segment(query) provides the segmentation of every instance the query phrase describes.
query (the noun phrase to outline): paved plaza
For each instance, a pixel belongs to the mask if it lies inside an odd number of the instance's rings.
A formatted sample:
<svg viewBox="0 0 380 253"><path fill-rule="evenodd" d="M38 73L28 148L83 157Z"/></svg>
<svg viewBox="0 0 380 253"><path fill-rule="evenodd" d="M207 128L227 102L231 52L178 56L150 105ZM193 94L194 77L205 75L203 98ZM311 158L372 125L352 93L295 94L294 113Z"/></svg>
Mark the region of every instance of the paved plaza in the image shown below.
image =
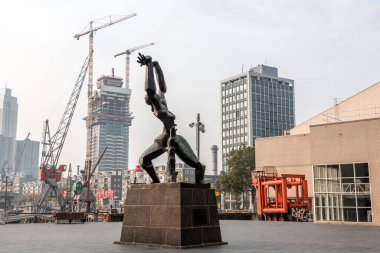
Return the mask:
<svg viewBox="0 0 380 253"><path fill-rule="evenodd" d="M228 245L205 248L188 249L184 250L143 248L112 244L114 240L119 240L122 223L102 223L70 224L11 224L0 226L0 253L7 253L61 252L84 253L92 253L151 252L173 252L183 251L187 253L198 252L248 252L252 253L271 252L290 252L294 253L317 252L356 252L380 252L380 227L349 225L331 225L327 224L321 225L310 223L272 222L251 221L221 221L222 234L223 240L228 242Z"/></svg>

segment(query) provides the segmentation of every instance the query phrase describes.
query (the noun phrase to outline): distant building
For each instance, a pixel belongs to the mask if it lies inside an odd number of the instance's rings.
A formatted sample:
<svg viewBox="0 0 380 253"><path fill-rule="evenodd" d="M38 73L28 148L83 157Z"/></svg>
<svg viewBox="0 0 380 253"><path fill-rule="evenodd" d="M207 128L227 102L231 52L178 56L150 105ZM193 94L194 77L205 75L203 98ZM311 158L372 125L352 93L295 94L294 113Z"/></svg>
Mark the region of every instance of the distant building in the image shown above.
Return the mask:
<svg viewBox="0 0 380 253"><path fill-rule="evenodd" d="M123 176L123 200L124 202L128 189L131 184L148 184L152 182L149 176L146 171L141 168L138 164L134 170L128 170L124 171ZM195 169L183 163L176 163L177 178L177 182L195 183ZM166 181L166 168L165 164L160 166L155 166L155 170L159 179L161 183Z"/></svg>
<svg viewBox="0 0 380 253"><path fill-rule="evenodd" d="M43 183L44 182L38 181L29 181L31 182L27 182L23 183L22 193L25 195L40 195L42 191Z"/></svg>
<svg viewBox="0 0 380 253"><path fill-rule="evenodd" d="M221 81L222 132L222 169L226 169L227 155L231 150L236 149L244 145L249 146L254 146L256 138L282 135L284 131L294 127L295 121L294 96L294 81L290 79L278 77L278 68L261 65L257 66L248 70L248 71Z"/></svg>
<svg viewBox="0 0 380 253"><path fill-rule="evenodd" d="M21 173L21 176L26 177L33 177L37 178L38 174L39 162L39 152L40 142L31 140L27 141L22 157L18 157L21 155L19 153L22 148L24 144L25 140L17 140L16 143L16 151L17 149L16 157L16 161L19 161L19 168L16 169Z"/></svg>
<svg viewBox="0 0 380 253"><path fill-rule="evenodd" d="M30 182L37 181L37 176L31 177L33 176L20 176L20 175L18 172L14 179L13 184L13 192L17 194L22 194L23 192L23 187L25 183Z"/></svg>
<svg viewBox="0 0 380 253"><path fill-rule="evenodd" d="M12 91L8 88L2 88L0 91L0 166L3 166L4 162L8 161L9 164L13 165L15 160L15 154L16 146L15 142L17 127L18 105L17 101L17 97L12 96Z"/></svg>
<svg viewBox="0 0 380 253"><path fill-rule="evenodd" d="M175 170L176 168L177 176L177 182L194 183L195 183L195 169L191 167L184 163L176 163ZM155 170L160 181L160 182L164 182L167 180L166 171L166 166L162 165L161 166L157 166L156 165ZM150 177L149 180L150 182Z"/></svg>
<svg viewBox="0 0 380 253"><path fill-rule="evenodd" d="M110 200L108 193L107 195L107 199L102 197L98 198L99 206L108 206L113 205L113 208L117 206L121 203L122 197L122 170L113 170L111 171L104 171L95 173L91 180L91 184L93 187L95 195L99 193L110 192L112 191L112 196Z"/></svg>
<svg viewBox="0 0 380 253"><path fill-rule="evenodd" d="M97 90L92 98L93 110L93 116L91 148L91 160L96 161L106 146L109 148L98 166L97 171L125 170L128 166L129 140L129 126L131 126L132 117L129 109L129 105L131 93L130 89L122 87L123 85L122 78L113 76L103 76L97 79Z"/></svg>

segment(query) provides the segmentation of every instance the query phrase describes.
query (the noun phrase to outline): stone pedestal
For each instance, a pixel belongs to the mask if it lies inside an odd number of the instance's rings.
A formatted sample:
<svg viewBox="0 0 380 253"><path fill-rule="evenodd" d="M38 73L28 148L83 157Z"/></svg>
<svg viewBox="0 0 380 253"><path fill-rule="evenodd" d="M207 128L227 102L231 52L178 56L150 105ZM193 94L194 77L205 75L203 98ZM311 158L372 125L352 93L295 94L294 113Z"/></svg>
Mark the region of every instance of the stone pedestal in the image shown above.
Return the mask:
<svg viewBox="0 0 380 253"><path fill-rule="evenodd" d="M120 240L114 243L173 248L180 248L203 247L213 245L227 244L222 241L219 223L215 191L211 189L209 184L167 183L163 184L155 184L143 185L136 184L131 186L127 193L126 204L124 207L124 217Z"/></svg>

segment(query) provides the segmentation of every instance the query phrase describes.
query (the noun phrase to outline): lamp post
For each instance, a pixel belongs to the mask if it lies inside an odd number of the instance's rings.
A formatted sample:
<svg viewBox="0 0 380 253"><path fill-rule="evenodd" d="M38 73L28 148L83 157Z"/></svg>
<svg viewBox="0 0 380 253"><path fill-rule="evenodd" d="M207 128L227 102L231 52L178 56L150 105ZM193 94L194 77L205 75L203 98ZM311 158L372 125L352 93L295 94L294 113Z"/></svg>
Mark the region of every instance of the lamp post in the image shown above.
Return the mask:
<svg viewBox="0 0 380 253"><path fill-rule="evenodd" d="M197 155L198 161L200 158L200 132L204 133L205 131L205 126L200 120L200 113L197 114L197 119L196 123L194 122L190 123L189 125L192 129L195 125L196 129L196 145Z"/></svg>

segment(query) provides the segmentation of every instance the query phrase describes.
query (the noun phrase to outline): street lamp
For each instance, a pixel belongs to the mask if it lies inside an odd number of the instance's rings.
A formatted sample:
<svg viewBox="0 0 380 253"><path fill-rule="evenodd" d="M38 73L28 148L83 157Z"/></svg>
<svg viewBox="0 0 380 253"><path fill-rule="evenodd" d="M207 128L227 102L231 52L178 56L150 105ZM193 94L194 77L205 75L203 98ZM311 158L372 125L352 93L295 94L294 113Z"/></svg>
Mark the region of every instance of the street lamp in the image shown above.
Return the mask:
<svg viewBox="0 0 380 253"><path fill-rule="evenodd" d="M201 122L200 121L200 115L198 112L197 116L197 120L196 123L193 122L188 125L192 128L195 126L196 128L196 145L197 155L198 161L200 158L200 132L204 133L205 131L205 125Z"/></svg>

